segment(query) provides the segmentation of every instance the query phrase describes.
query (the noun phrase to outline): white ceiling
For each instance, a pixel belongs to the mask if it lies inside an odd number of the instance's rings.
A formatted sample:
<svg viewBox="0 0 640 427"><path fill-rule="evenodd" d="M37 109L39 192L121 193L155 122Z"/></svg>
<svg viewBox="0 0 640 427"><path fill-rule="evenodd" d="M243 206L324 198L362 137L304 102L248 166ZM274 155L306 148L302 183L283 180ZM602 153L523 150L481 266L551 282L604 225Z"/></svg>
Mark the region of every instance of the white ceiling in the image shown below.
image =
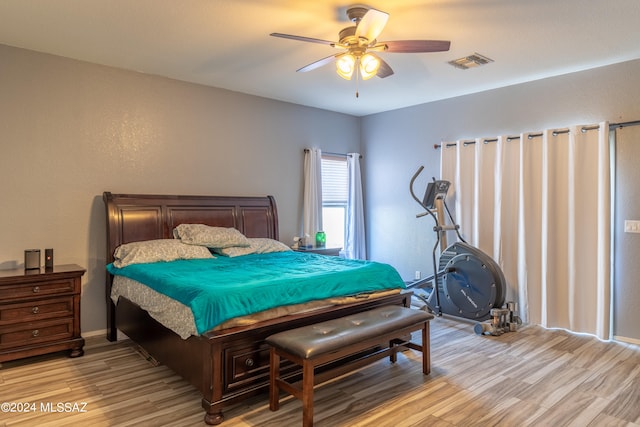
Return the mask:
<svg viewBox="0 0 640 427"><path fill-rule="evenodd" d="M384 79L376 78L359 83L359 98L355 98L356 82L340 79L331 64L306 73L295 73L298 68L336 52L329 46L270 37L269 33L278 32L337 41L339 31L350 24L343 11L354 3L347 1L314 0L308 1L280 0L0 0L0 43L77 59L360 116L625 61L640 58L640 0L416 0L370 1L366 4L389 13L390 18L379 40L420 39L451 40L449 52L411 54L381 53L396 74ZM496 61L480 68L459 71L446 62L475 53L487 56Z"/></svg>

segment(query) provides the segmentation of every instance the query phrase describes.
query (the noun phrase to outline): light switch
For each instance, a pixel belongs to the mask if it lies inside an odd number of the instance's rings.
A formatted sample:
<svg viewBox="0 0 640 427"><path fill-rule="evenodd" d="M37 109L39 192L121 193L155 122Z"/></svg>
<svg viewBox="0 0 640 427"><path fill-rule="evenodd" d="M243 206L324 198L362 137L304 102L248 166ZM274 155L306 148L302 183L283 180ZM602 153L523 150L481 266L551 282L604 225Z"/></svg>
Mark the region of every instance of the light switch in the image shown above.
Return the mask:
<svg viewBox="0 0 640 427"><path fill-rule="evenodd" d="M626 233L640 233L640 221L638 220L625 220L624 227L625 234Z"/></svg>

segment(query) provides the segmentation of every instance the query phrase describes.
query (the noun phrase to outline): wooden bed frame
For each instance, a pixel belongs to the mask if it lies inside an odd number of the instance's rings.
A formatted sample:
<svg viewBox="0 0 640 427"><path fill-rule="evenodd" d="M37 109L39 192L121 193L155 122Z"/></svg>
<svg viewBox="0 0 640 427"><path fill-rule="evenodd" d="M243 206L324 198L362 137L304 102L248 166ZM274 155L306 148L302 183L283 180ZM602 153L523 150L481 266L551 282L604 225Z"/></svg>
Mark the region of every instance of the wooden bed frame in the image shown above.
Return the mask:
<svg viewBox="0 0 640 427"><path fill-rule="evenodd" d="M107 312L107 339L116 342L118 328L159 362L166 365L192 384L201 392L206 424L216 425L223 421L223 407L236 403L250 396L268 391L269 379L269 347L264 341L266 337L278 332L352 314L385 305L410 305L410 293L402 293L340 306L325 308L302 314L290 315L248 326L230 328L197 336L192 336L185 340L150 317L147 312L122 296L116 306L110 298L113 277L107 273L106 290ZM278 240L278 219L274 197L186 196L112 194L106 191L103 195L107 216L107 263L113 262L113 255L117 246L129 242L173 237L172 230L181 223L199 223L215 226L234 227L249 237L266 237ZM350 371L354 365L370 363L370 358L379 356L377 351L369 351L349 360ZM283 365L282 372L292 378L299 377L299 368Z"/></svg>

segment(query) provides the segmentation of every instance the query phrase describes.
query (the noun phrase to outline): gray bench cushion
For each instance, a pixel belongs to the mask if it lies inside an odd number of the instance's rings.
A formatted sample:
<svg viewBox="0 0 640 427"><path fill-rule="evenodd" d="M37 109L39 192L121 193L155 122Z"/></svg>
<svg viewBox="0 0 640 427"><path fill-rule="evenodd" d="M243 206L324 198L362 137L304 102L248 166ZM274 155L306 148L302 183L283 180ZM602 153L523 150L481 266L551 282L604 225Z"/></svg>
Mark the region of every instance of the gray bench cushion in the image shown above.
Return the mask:
<svg viewBox="0 0 640 427"><path fill-rule="evenodd" d="M351 344L373 338L379 335L384 335L409 326L433 319L433 315L423 311L397 306L385 306L340 318L278 333L267 337L266 342L271 346L279 348L304 359L311 359L340 349Z"/></svg>

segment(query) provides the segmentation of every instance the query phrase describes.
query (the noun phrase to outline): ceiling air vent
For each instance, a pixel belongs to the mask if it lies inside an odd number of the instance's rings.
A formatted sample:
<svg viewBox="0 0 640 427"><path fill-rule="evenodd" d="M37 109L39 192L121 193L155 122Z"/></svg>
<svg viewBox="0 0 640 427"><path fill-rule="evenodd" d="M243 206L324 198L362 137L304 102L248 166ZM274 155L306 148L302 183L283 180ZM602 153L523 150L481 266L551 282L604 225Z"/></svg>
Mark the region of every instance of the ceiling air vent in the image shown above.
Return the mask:
<svg viewBox="0 0 640 427"><path fill-rule="evenodd" d="M473 54L465 57L450 61L448 63L457 68L466 70L467 69L476 67L484 65L495 61L485 56L475 53Z"/></svg>

